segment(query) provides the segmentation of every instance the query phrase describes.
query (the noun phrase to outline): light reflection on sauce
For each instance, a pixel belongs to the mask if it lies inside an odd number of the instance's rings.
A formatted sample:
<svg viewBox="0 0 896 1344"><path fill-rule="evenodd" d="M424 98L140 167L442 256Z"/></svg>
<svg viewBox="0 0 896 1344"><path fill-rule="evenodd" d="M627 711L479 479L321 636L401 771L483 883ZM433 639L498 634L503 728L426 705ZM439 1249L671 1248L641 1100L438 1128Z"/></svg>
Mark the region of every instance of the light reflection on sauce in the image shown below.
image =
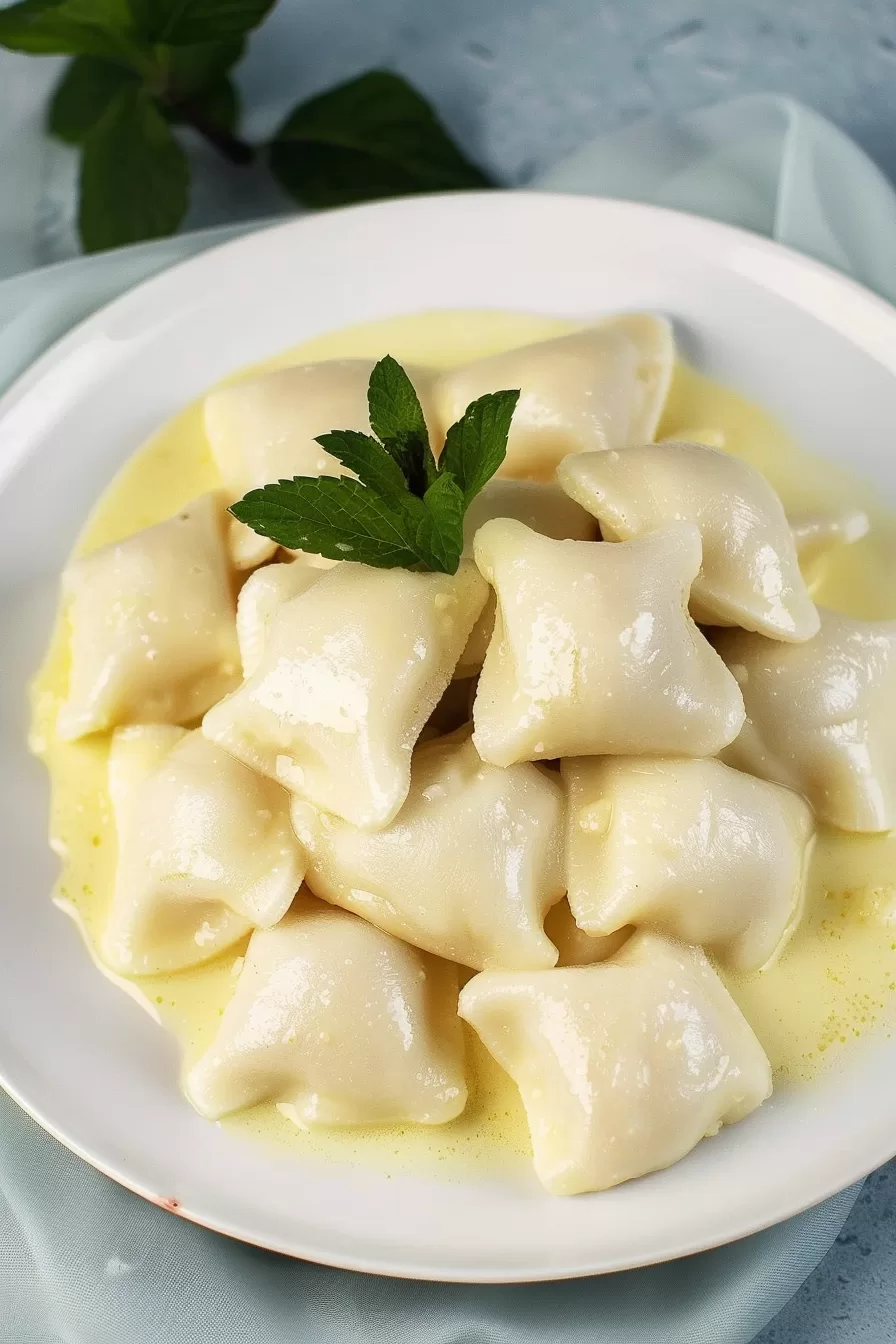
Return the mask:
<svg viewBox="0 0 896 1344"><path fill-rule="evenodd" d="M888 1031L896 1013L896 836L852 837L828 832L820 836L812 867L805 922L777 965L766 972L725 978L770 1056L779 1087L810 1079L862 1034L873 1029ZM768 476L791 512L857 503L872 515L871 535L835 555L817 595L819 601L859 617L896 616L896 518L878 510L872 489L802 451L761 410L684 366L678 366L658 436L697 438L748 459ZM262 1105L222 1123L303 1154L366 1163L384 1171L423 1167L454 1176L519 1160L530 1152L525 1122L516 1090L469 1035L470 1103L460 1118L442 1127L405 1126L312 1134L299 1130L272 1105ZM116 843L106 785L107 737L65 744L55 738L53 722L67 682L67 633L61 624L34 687L33 745L46 761L52 777L51 836L64 865L57 890L60 905L74 912L87 938L96 943L111 895ZM329 334L267 362L265 368L328 358L391 354L401 361L443 367L572 330L576 324L518 314L449 312L409 316ZM201 408L194 404L169 423L124 467L96 506L76 548L82 554L166 518L186 502L220 483L202 431ZM175 975L144 977L133 982L152 1010L182 1043L186 1066L209 1044L232 988L244 942L205 966Z"/></svg>

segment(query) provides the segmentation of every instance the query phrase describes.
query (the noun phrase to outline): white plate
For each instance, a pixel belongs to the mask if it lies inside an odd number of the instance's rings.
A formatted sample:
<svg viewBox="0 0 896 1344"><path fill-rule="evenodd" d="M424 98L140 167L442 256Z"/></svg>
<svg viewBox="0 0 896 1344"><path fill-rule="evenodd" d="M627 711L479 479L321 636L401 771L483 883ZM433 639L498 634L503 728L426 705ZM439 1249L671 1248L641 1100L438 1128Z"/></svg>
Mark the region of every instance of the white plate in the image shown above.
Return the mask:
<svg viewBox="0 0 896 1344"><path fill-rule="evenodd" d="M896 311L837 274L762 239L703 220L640 205L535 194L479 194L401 201L297 220L206 253L142 285L84 323L42 358L0 402L0 748L3 758L0 833L4 874L0 947L0 1079L25 1108L72 1149L128 1187L213 1228L291 1254L356 1269L433 1279L499 1281L569 1277L647 1264L730 1241L787 1217L853 1182L896 1152L896 1042L870 1042L821 1084L776 1097L749 1121L727 1130L670 1170L599 1195L560 1201L541 1192L533 1181L451 1184L417 1175L395 1176L274 1155L197 1118L177 1093L175 1047L142 1011L94 971L73 927L48 901L56 864L46 847L47 796L42 770L26 753L24 682L39 660L55 599L55 578L87 512L116 468L161 422L225 373L332 327L428 307L496 307L584 317L624 307L658 308L674 317L687 358L767 406L823 456L846 460L896 498Z"/></svg>

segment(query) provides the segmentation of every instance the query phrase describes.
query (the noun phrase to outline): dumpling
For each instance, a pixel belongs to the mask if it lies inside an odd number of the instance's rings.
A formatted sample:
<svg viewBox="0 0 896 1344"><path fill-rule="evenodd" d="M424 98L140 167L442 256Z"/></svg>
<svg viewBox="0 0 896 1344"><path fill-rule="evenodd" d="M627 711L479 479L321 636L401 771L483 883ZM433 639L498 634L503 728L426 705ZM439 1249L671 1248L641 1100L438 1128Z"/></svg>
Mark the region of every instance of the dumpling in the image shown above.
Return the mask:
<svg viewBox="0 0 896 1344"><path fill-rule="evenodd" d="M389 824L408 795L412 750L426 721L445 690L487 595L487 586L470 562L463 562L456 575L375 569L359 563L346 562L322 574L313 586L279 608L273 616L261 662L243 686L208 712L202 726L206 736L257 770L354 825L374 829Z"/></svg>
<svg viewBox="0 0 896 1344"><path fill-rule="evenodd" d="M802 798L789 790L742 773L712 759L568 758L561 767L569 802L567 846L568 900L578 925L588 933L607 936L629 924L650 926L689 942L711 946L729 965L741 970L759 969L775 957L796 927L802 909L807 867L814 827L811 810Z"/></svg>
<svg viewBox="0 0 896 1344"><path fill-rule="evenodd" d="M841 547L851 545L863 539L870 531L870 522L866 513L858 509L845 509L839 512L809 512L789 516L789 521L801 570L810 593L814 593L824 578L831 558Z"/></svg>
<svg viewBox="0 0 896 1344"><path fill-rule="evenodd" d="M370 433L367 396L369 378L375 361L368 359L347 359L292 366L222 386L208 395L204 405L205 431L224 486L231 499L238 499L250 490L286 478L344 474L343 465L314 441L317 437L338 428ZM233 519L230 532L231 551L237 568L251 568L274 554L277 545ZM422 400L426 398L429 376L423 369L407 368Z"/></svg>
<svg viewBox="0 0 896 1344"><path fill-rule="evenodd" d="M212 1119L270 1100L300 1127L411 1122L434 1125L451 1121L463 1110L466 1100L461 1029L457 1016L457 968L408 946L353 915L301 896L292 911L274 928L253 933L233 997L224 1012L216 1039L187 1075L184 1091L199 1113Z"/></svg>
<svg viewBox="0 0 896 1344"><path fill-rule="evenodd" d="M516 761L588 754L713 754L735 737L743 721L743 706L738 687L687 613L689 587L700 567L700 539L696 526L681 523L633 542L611 544L544 539L514 520L492 520L478 531L475 545L476 563L497 592L499 614L478 685L474 709L474 741L483 759L503 767Z"/></svg>
<svg viewBox="0 0 896 1344"><path fill-rule="evenodd" d="M256 671L262 660L268 631L274 615L286 602L306 591L319 579L324 571L299 560L291 562L267 565L255 571L244 583L237 600L236 627L244 678Z"/></svg>
<svg viewBox="0 0 896 1344"><path fill-rule="evenodd" d="M737 739L724 752L725 762L803 793L821 821L847 831L876 832L896 827L896 621L863 621L821 608L821 632L806 645L783 646L743 632L718 631L716 646L739 683L744 696L747 719Z"/></svg>
<svg viewBox="0 0 896 1344"><path fill-rule="evenodd" d="M476 969L552 967L558 953L543 931L545 914L564 892L563 854L565 807L560 781L543 768L525 763L502 770L482 762L468 737L460 734L421 745L413 757L410 793L397 818L386 828L370 835L295 800L292 821L308 852L307 885L320 897L351 910L398 937L428 951Z"/></svg>
<svg viewBox="0 0 896 1344"><path fill-rule="evenodd" d="M800 572L794 540L780 500L764 477L753 466L728 454L696 443L672 442L629 447L619 452L581 454L569 457L558 468L558 479L568 494L598 519L605 540L632 540L678 520L697 524L702 538L702 567L691 588L690 610L696 620L711 625L737 625L778 640L803 641L818 633L819 619Z"/></svg>
<svg viewBox="0 0 896 1344"><path fill-rule="evenodd" d="M557 966L562 967L591 965L606 960L617 952L633 931L628 926L605 936L593 936L580 929L573 918L568 901L565 897L549 911L545 923L545 933L555 945L558 951Z"/></svg>
<svg viewBox="0 0 896 1344"><path fill-rule="evenodd" d="M166 973L202 963L245 935L254 926L268 927L283 917L292 902L304 875L304 855L290 824L287 793L278 785L248 768L199 734L161 724L120 729L113 735L109 764L109 785L118 834L119 849L113 901L102 939L102 956L114 970L126 974Z"/></svg>
<svg viewBox="0 0 896 1344"><path fill-rule="evenodd" d="M61 706L56 731L68 741L122 724L141 722L185 723L199 716L239 681L239 659L235 623L235 604L223 538L220 502L212 494L186 505L176 516L71 563L62 577L71 634L71 665L67 700Z"/></svg>
<svg viewBox="0 0 896 1344"><path fill-rule="evenodd" d="M434 385L434 407L443 433L461 417L469 402L503 387L522 391L513 419L501 475L537 479L550 479L559 461L569 453L616 448L652 440L668 392L674 363L674 344L671 326L665 319L644 312L614 316L575 333L481 359L444 373Z"/></svg>
<svg viewBox="0 0 896 1344"><path fill-rule="evenodd" d="M520 1089L530 1128L536 1174L550 1192L565 1195L602 1190L677 1162L705 1137L745 1117L771 1094L771 1067L754 1033L699 949L639 931L609 960L594 966L522 973L489 971L474 977L461 991L459 1011Z"/></svg>
<svg viewBox="0 0 896 1344"><path fill-rule="evenodd" d="M472 555L475 534L484 523L495 517L515 518L542 535L559 539L598 540L599 532L594 518L576 503L556 483L493 478L473 500L464 518L464 529L467 553ZM494 594L490 593L487 603L471 634L456 671L456 676L465 677L478 672L482 665L494 628L496 606Z"/></svg>

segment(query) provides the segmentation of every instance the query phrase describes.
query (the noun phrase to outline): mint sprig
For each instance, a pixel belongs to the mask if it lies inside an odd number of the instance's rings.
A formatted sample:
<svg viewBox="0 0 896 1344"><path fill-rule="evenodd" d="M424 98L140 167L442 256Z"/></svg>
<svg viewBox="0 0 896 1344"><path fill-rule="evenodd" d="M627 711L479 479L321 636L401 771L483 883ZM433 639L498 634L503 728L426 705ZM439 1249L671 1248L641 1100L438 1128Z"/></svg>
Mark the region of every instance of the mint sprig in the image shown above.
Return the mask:
<svg viewBox="0 0 896 1344"><path fill-rule="evenodd" d="M463 520L468 505L504 462L511 420L520 394L518 390L501 390L476 399L449 430L439 463L433 456L423 410L409 377L399 363L388 355L374 366L369 382L368 401L372 434L336 429L315 440L353 473L354 477L294 477L253 490L232 506L230 513L257 533L283 546L338 560L352 560L383 568L399 567L455 574L463 551Z"/></svg>

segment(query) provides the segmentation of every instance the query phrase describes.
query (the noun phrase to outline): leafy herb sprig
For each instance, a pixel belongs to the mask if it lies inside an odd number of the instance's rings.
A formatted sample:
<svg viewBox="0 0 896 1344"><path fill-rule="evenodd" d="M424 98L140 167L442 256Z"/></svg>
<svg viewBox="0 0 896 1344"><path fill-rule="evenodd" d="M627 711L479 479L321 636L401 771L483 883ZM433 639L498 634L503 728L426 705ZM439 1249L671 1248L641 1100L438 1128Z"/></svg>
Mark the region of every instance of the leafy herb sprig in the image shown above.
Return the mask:
<svg viewBox="0 0 896 1344"><path fill-rule="evenodd" d="M85 251L93 251L174 233L188 211L190 187L190 165L174 128L188 124L232 164L242 167L262 157L289 196L313 209L418 192L492 186L488 177L457 148L424 98L400 76L373 70L296 106L268 145L252 145L239 134L240 104L231 73L244 53L248 35L266 19L277 0L22 0L0 10L0 47L27 54L74 56L56 89L49 109L48 128L55 137L81 148L78 228Z"/></svg>
<svg viewBox="0 0 896 1344"><path fill-rule="evenodd" d="M423 410L409 377L399 363L388 355L376 364L369 380L368 405L372 434L337 429L315 440L355 476L297 477L252 490L229 511L256 532L285 547L318 554L334 560L353 560L384 568L400 567L456 574L463 549L463 520L468 505L504 462L511 420L520 394L518 390L502 390L482 396L470 404L459 421L450 427L438 463L432 452Z"/></svg>

